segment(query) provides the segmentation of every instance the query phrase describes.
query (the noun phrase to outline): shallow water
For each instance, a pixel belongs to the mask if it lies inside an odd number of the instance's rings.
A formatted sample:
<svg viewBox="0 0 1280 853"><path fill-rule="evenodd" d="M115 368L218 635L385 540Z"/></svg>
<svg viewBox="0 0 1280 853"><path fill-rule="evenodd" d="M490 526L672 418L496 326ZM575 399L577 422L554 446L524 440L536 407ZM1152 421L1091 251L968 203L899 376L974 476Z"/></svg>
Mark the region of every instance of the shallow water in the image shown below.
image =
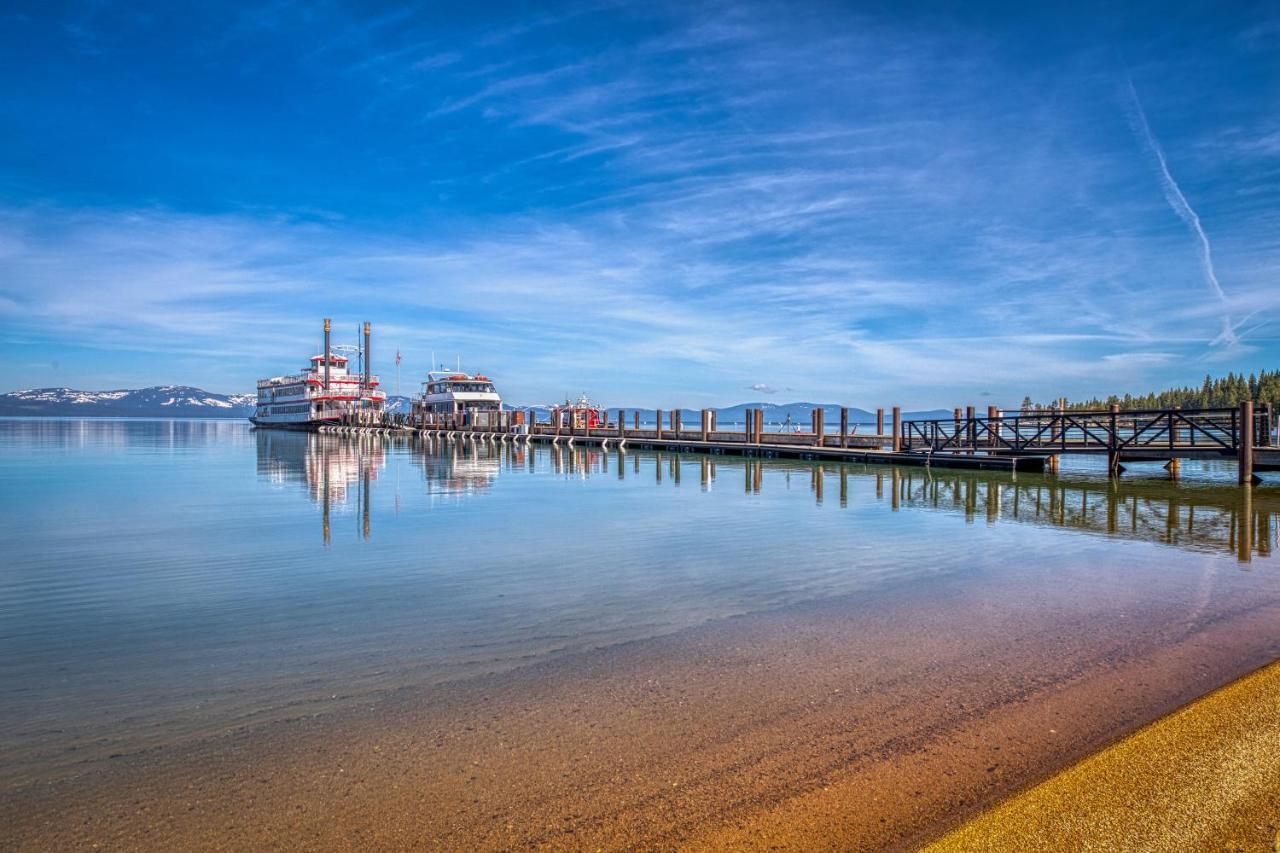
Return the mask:
<svg viewBox="0 0 1280 853"><path fill-rule="evenodd" d="M397 690L508 670L551 658L666 635L721 619L831 600L854 617L886 590L903 590L924 621L940 590L980 590L1002 609L1049 607L1058 593L1095 583L1101 596L1118 587L1102 574L1118 575L1182 618L1210 623L1217 612L1280 600L1272 555L1280 509L1273 486L1238 489L1226 468L1185 464L1182 483L1171 483L1157 466L1139 466L1115 484L1085 462L1054 476L757 461L719 457L445 442L380 436L352 438L249 430L246 424L215 421L0 420L0 536L5 544L0 595L0 783L9 786L75 773L110 757L203 738L240 727L352 706Z"/></svg>

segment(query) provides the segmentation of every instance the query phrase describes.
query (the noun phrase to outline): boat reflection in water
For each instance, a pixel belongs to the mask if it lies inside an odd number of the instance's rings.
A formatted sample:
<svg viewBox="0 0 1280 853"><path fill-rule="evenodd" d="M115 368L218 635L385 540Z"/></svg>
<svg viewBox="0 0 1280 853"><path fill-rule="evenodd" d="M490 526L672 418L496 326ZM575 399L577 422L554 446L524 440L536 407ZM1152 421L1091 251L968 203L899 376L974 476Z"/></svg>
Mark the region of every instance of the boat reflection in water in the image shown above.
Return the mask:
<svg viewBox="0 0 1280 853"><path fill-rule="evenodd" d="M370 504L371 484L386 465L385 440L378 435L342 436L287 431L259 430L255 432L257 442L257 469L259 475L278 483L300 483L306 486L312 499L322 505L322 533L325 544L331 543L331 522L334 506L360 506L360 527L362 536L367 539L371 535Z"/></svg>
<svg viewBox="0 0 1280 853"><path fill-rule="evenodd" d="M704 490L737 483L750 495L776 488L791 490L804 486L819 505L835 498L840 507L863 496L884 504L885 511L936 511L962 514L968 522L1037 524L1114 537L1152 542L1193 550L1231 553L1241 562L1271 555L1280 525L1280 497L1272 487L1249 488L1227 483L1175 481L1160 478L1117 480L1085 475L1051 475L830 463L822 464L691 454L604 451L597 447L506 443L466 440L317 435L258 432L258 472L280 480L306 482L314 500L322 503L326 543L329 538L331 506L350 502L353 488L360 506L364 536L369 536L369 493L385 464L388 448L408 454L433 499L457 500L492 490L503 472L551 475L575 479L644 477L653 483L679 487L696 482Z"/></svg>

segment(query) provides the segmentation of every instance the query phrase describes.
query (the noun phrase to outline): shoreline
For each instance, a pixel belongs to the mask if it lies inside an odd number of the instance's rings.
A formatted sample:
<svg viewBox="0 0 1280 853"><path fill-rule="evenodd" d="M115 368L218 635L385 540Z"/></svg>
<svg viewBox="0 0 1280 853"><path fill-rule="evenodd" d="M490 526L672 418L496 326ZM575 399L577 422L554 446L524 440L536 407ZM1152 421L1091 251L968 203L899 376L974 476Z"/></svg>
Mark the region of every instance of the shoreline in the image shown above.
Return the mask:
<svg viewBox="0 0 1280 853"><path fill-rule="evenodd" d="M1040 850L1053 845L1084 849L1280 849L1280 662L1274 660L1144 726L1035 785L993 806L925 847L932 853L974 850Z"/></svg>
<svg viewBox="0 0 1280 853"><path fill-rule="evenodd" d="M862 600L823 601L709 623L682 631L442 686L414 688L359 708L272 724L185 746L133 756L81 776L0 793L0 813L16 849L77 845L216 847L282 843L314 849L425 844L480 847L769 846L908 848L922 843L1222 684L1280 656L1280 641L1260 639L1280 615L1280 604L1239 594L1207 621L1188 621L1183 602L1149 601L1132 585L1108 595L1052 588L1030 609L992 607L990 592L956 582L928 590L891 589ZM921 641L913 648L900 643L903 620L913 620Z"/></svg>

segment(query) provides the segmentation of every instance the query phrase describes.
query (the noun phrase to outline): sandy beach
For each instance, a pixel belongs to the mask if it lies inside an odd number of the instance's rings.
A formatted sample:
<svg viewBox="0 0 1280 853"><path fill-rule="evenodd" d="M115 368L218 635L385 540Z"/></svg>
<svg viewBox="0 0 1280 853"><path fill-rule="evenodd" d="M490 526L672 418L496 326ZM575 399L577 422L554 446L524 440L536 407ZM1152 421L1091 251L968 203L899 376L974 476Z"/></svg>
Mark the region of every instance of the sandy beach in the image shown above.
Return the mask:
<svg viewBox="0 0 1280 853"><path fill-rule="evenodd" d="M1280 847L1280 667L1274 663L1176 711L1028 791L987 812L930 846L929 851L1042 850L1055 847L1079 850L1137 851L1142 850L1274 850Z"/></svg>

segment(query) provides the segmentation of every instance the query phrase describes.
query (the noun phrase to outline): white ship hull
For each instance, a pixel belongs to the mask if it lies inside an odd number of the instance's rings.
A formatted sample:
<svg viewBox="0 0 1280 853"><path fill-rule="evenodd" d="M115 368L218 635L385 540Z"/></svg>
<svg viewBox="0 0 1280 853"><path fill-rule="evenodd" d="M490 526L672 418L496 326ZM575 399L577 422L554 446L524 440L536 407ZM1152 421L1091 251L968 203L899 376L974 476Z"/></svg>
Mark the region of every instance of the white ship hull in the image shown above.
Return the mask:
<svg viewBox="0 0 1280 853"><path fill-rule="evenodd" d="M340 422L340 416L316 418L304 415L255 416L248 418L253 425L260 428L273 428L295 430L313 430L323 425L334 424Z"/></svg>

